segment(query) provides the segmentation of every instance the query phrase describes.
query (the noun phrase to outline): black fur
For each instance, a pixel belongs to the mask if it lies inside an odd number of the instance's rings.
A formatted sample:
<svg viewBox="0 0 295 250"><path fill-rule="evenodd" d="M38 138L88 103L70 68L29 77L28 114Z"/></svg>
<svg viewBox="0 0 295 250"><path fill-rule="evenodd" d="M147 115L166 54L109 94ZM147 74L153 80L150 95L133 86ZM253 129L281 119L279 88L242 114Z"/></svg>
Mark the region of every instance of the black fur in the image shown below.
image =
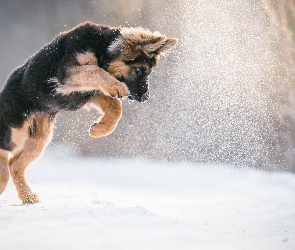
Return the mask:
<svg viewBox="0 0 295 250"><path fill-rule="evenodd" d="M94 96L100 92L98 90L79 92L78 91L66 94L58 93L57 87L67 83L65 82L67 71L70 67L79 65L77 54L85 52L91 52L96 58L98 66L108 72L110 64L120 58L120 50L116 53L110 53L109 46L122 38L121 29L104 25L100 25L89 22L85 22L70 30L62 33L32 56L21 66L15 69L8 78L5 86L0 94L0 148L9 151L13 150L14 145L11 141L11 129L21 127L26 119L37 112L42 112L48 114L52 117L56 115L60 110L76 110L85 105ZM151 71L152 67L156 65L157 61L156 57L150 58L143 53L132 61L124 61L125 64L129 66L133 73L124 76L117 76L118 79L126 84L130 92L129 98L143 102L149 98L148 85L148 76ZM31 130L28 135L32 135L35 131ZM147 68L142 66L147 64Z"/></svg>
<svg viewBox="0 0 295 250"><path fill-rule="evenodd" d="M61 110L75 110L81 107L91 99L96 93L96 91L84 92L77 92L67 95L62 95L55 92L56 82L49 80L55 76L60 80L60 84L63 84L67 67L77 64L75 55L80 52L90 51L94 53L101 68L107 68L108 63L113 59L107 52L108 46L116 39L120 36L120 30L112 27L86 22L69 31L63 33L58 36L50 43L41 48L37 53L32 56L21 66L15 69L8 78L5 86L0 94L0 148L7 150L11 150L10 137L10 128L16 128L21 127L25 119L29 116L37 112L43 112L49 114L54 115Z"/></svg>

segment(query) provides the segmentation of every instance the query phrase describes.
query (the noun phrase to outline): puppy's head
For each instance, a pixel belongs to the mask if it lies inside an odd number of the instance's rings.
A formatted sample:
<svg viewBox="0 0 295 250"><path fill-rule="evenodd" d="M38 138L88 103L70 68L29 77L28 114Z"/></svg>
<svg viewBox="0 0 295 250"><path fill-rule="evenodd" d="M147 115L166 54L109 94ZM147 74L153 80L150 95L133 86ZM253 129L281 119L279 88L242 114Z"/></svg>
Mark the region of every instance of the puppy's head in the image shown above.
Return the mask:
<svg viewBox="0 0 295 250"><path fill-rule="evenodd" d="M110 53L112 60L108 65L107 71L113 76L127 85L131 94L130 94L129 98L142 102L146 101L149 97L148 75L152 72L152 68L158 63L160 56L175 46L178 40L174 38L168 38L158 32L154 32L141 28L122 28L120 37L109 46L108 51Z"/></svg>

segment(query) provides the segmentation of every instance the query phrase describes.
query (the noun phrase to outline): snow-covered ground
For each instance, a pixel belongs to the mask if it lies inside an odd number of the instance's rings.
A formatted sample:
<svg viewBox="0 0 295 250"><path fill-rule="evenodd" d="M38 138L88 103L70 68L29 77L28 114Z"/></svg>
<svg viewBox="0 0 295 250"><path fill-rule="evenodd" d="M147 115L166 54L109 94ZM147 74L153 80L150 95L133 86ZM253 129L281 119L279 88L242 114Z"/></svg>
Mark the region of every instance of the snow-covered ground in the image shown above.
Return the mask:
<svg viewBox="0 0 295 250"><path fill-rule="evenodd" d="M270 173L227 166L207 165L188 163L176 163L160 162L137 158L130 159L77 158L50 151L28 169L28 178L33 190L41 197L43 203L32 205L22 205L11 182L0 198L0 250L19 250L100 249L156 250L191 249L261 250L295 249L295 175L287 172Z"/></svg>

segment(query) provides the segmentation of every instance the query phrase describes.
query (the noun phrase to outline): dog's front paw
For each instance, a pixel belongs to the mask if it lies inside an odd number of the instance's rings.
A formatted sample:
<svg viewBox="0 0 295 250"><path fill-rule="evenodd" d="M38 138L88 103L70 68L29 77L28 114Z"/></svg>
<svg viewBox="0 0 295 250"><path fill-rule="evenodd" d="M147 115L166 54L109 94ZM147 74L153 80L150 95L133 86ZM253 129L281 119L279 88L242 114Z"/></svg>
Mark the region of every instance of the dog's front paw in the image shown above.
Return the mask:
<svg viewBox="0 0 295 250"><path fill-rule="evenodd" d="M26 196L22 198L23 204L31 204L40 203L41 201L38 195L36 194L30 193L32 194L27 194Z"/></svg>
<svg viewBox="0 0 295 250"><path fill-rule="evenodd" d="M126 84L122 82L118 81L117 81L112 84L110 89L109 91L109 95L112 97L116 98L120 98L127 97L130 93L128 88Z"/></svg>
<svg viewBox="0 0 295 250"><path fill-rule="evenodd" d="M108 124L104 122L100 121L102 122L96 122L91 125L89 132L90 136L94 138L97 138L109 135L110 134L114 131L115 127L113 124Z"/></svg>

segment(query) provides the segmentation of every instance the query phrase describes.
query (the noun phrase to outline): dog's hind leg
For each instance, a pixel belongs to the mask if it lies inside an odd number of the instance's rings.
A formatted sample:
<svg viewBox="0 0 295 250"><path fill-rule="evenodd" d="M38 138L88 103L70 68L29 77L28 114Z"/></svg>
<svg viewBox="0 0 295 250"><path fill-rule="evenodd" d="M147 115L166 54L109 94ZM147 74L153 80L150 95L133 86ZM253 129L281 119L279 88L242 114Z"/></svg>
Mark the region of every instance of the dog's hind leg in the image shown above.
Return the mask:
<svg viewBox="0 0 295 250"><path fill-rule="evenodd" d="M44 150L47 145L51 140L53 132L54 117L52 117L43 113L37 113L34 117L29 127L28 132L28 139L24 144L22 150L13 157L11 158L9 167L12 178L17 190L19 198L21 199L23 203L36 203L40 202L38 195L32 192L26 179L26 170L29 164L38 158L42 154Z"/></svg>
<svg viewBox="0 0 295 250"><path fill-rule="evenodd" d="M98 110L102 115L102 116L98 121L94 122L90 128L89 132L92 137L96 138L109 135L110 134L114 131L121 117L122 113L122 101L108 96L102 95L96 95L91 101L91 106L92 106Z"/></svg>
<svg viewBox="0 0 295 250"><path fill-rule="evenodd" d="M3 192L7 184L9 179L9 175L8 162L9 151L8 151L1 149L0 150L0 195Z"/></svg>

